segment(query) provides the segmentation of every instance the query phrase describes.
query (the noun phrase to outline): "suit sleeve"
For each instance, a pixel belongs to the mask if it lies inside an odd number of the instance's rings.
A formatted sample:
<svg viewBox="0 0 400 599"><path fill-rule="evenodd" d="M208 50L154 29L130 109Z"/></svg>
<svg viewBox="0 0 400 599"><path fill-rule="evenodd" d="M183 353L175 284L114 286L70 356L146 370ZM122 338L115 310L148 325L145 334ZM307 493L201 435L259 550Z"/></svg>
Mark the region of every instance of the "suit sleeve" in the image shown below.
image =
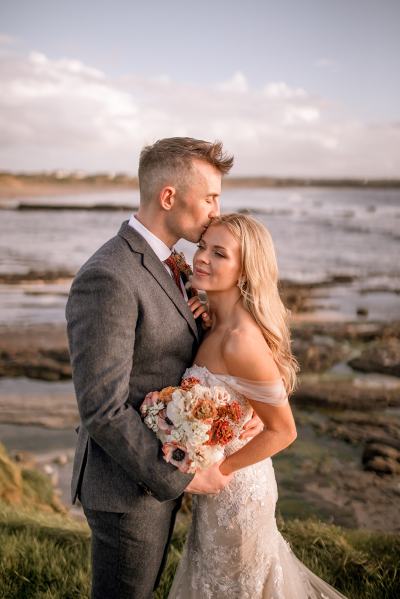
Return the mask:
<svg viewBox="0 0 400 599"><path fill-rule="evenodd" d="M130 374L133 360L136 324L138 316L138 305L135 296L122 279L104 268L89 268L78 274L72 286L66 309L68 335L74 384L81 420L90 437L125 470L134 482L148 489L160 501L170 500L179 496L193 477L183 473L162 459L161 445L153 432L148 429L135 408L128 403Z"/></svg>

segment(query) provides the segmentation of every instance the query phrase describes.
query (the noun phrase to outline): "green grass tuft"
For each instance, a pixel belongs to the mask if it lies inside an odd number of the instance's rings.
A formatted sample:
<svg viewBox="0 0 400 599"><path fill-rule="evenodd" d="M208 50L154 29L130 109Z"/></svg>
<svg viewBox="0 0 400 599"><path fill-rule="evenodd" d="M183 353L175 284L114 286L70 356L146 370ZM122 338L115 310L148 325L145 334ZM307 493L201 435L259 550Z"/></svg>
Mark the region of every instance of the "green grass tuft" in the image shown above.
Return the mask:
<svg viewBox="0 0 400 599"><path fill-rule="evenodd" d="M0 570L2 574L0 585L0 598L31 599L85 598L89 596L89 545L90 533L86 526L61 515L47 514L36 511L18 510L0 503Z"/></svg>

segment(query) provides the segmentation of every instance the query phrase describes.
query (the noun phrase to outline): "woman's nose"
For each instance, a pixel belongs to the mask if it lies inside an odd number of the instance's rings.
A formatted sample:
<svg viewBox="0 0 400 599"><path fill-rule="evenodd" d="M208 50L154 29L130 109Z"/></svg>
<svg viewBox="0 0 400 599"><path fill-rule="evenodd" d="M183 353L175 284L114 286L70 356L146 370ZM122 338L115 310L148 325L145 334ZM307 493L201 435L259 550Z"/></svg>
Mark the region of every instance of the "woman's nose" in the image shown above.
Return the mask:
<svg viewBox="0 0 400 599"><path fill-rule="evenodd" d="M204 263L205 264L209 264L209 258L206 254L205 251L198 259L199 261Z"/></svg>
<svg viewBox="0 0 400 599"><path fill-rule="evenodd" d="M195 263L199 263L201 262L205 264L208 264L209 262L209 257L207 256L207 252L203 249L198 249L195 255L194 261Z"/></svg>

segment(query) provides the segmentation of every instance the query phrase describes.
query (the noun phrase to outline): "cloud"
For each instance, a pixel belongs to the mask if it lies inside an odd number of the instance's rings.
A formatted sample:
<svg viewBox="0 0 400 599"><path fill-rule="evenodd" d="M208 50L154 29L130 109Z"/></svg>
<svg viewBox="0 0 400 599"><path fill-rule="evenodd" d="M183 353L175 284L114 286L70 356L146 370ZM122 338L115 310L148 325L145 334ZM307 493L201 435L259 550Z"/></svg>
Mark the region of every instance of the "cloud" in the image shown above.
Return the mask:
<svg viewBox="0 0 400 599"><path fill-rule="evenodd" d="M248 86L247 81L243 73L239 71L237 71L230 80L225 81L217 85L217 89L225 92L242 93L246 93L248 90Z"/></svg>
<svg viewBox="0 0 400 599"><path fill-rule="evenodd" d="M303 98L307 96L307 94L305 90L301 88L292 88L288 86L285 82L271 82L264 86L263 92L267 97L280 99L282 98L286 99L293 98Z"/></svg>
<svg viewBox="0 0 400 599"><path fill-rule="evenodd" d="M14 50L0 56L0 169L27 170L45 169L124 170L135 173L140 147L162 137L181 135L210 139L222 139L227 149L236 155L235 174L268 174L282 176L329 176L396 177L400 168L400 129L398 123L364 123L350 116L327 99L313 95L306 90L283 81L267 81L261 89L252 88L241 70L217 85L198 86L175 82L166 74L151 78L132 75L115 80L91 66L69 58L53 60L38 51L25 55Z"/></svg>

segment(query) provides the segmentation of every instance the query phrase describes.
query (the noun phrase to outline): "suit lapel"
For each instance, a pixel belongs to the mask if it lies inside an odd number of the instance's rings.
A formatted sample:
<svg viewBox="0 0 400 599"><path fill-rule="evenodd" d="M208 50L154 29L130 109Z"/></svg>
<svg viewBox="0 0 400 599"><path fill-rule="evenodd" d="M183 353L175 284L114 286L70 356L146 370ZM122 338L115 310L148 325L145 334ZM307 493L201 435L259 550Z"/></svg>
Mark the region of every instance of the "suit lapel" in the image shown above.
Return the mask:
<svg viewBox="0 0 400 599"><path fill-rule="evenodd" d="M142 236L128 225L128 221L125 221L122 225L118 234L128 242L133 251L142 254L142 262L144 267L154 278L161 288L168 296L182 316L185 318L189 326L198 341L198 329L192 313L184 298L178 289L175 283L160 260Z"/></svg>

